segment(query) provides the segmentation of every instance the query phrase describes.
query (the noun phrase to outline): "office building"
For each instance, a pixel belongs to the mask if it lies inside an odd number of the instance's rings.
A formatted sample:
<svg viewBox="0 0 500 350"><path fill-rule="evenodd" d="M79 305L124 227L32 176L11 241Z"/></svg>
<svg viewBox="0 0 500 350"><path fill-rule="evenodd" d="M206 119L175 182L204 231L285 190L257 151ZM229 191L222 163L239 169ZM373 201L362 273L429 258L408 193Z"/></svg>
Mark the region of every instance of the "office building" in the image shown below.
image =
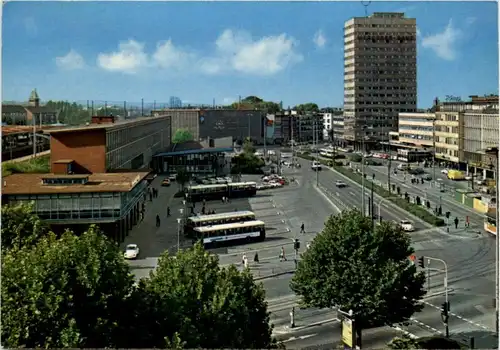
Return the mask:
<svg viewBox="0 0 500 350"><path fill-rule="evenodd" d="M171 95L169 103L169 107L172 109L178 108L182 108L182 100L179 98Z"/></svg>
<svg viewBox="0 0 500 350"><path fill-rule="evenodd" d="M332 112L327 112L321 113L323 117L323 140L328 140L338 145L342 145L344 140L344 123L343 110L340 108L334 108Z"/></svg>
<svg viewBox="0 0 500 350"><path fill-rule="evenodd" d="M375 13L369 17L353 18L344 23L344 139L360 150L363 139L368 147L376 147L376 143L389 140L389 132L397 130L397 123L398 113L415 112L417 97L416 38L416 20L412 18L406 18L403 13Z"/></svg>
<svg viewBox="0 0 500 350"><path fill-rule="evenodd" d="M433 147L433 137L434 133L433 124L436 117L434 113L399 113L399 120L398 129L399 143L406 145L413 145L424 149Z"/></svg>
<svg viewBox="0 0 500 350"><path fill-rule="evenodd" d="M182 129L188 130L192 135L194 140L196 141L200 139L200 109L186 109L178 108L176 109L172 109L152 110L151 115L155 117L162 116L170 116L171 120L171 137L173 137L177 131L177 130Z"/></svg>
<svg viewBox="0 0 500 350"><path fill-rule="evenodd" d="M73 173L102 173L124 169L139 169L149 167L153 155L166 150L171 143L170 116L136 118L132 120L118 121L112 116L94 116L91 123L86 126L64 128L46 131L51 135L50 147L51 151L51 168L54 173L62 172Z"/></svg>

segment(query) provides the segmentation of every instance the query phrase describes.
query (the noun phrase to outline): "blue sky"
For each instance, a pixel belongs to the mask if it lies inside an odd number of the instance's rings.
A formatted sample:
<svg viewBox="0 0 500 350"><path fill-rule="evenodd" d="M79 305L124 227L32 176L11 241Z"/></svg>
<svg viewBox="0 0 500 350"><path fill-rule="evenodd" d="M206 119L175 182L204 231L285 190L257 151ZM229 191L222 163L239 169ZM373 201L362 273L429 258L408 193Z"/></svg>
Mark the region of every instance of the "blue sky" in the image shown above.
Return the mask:
<svg viewBox="0 0 500 350"><path fill-rule="evenodd" d="M33 87L37 89L42 99L129 101L149 101L168 102L170 96L179 96L184 102L221 104L237 100L238 96L257 95L267 100L282 101L285 106L314 101L321 106L343 106L343 24L351 17L364 15L364 8L360 2L175 2L10 2L3 6L2 100L26 100ZM372 2L368 7L368 13L395 11L402 12L417 19L418 35L418 107L428 107L435 96L456 95L465 98L471 94L498 93L498 4L491 2Z"/></svg>

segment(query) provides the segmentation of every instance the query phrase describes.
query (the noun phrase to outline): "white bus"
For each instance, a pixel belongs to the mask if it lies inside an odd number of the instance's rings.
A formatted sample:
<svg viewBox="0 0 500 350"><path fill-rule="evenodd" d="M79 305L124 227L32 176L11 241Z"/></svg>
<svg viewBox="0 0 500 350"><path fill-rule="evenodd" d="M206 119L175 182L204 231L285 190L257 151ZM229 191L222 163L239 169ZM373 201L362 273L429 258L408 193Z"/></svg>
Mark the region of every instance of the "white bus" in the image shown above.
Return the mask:
<svg viewBox="0 0 500 350"><path fill-rule="evenodd" d="M229 212L206 215L198 215L189 217L186 222L184 229L185 235L189 237L193 236L193 231L195 227L200 227L218 225L250 221L256 220L256 216L254 212L250 211L237 211L235 212Z"/></svg>
<svg viewBox="0 0 500 350"><path fill-rule="evenodd" d="M331 158L333 158L334 154L334 152L333 148L322 148L319 153L322 157Z"/></svg>
<svg viewBox="0 0 500 350"><path fill-rule="evenodd" d="M259 241L265 240L265 225L264 221L254 220L245 222L217 225L212 226L196 227L194 228L193 241L202 241L205 247L221 245L224 243L233 242L243 240L246 242Z"/></svg>

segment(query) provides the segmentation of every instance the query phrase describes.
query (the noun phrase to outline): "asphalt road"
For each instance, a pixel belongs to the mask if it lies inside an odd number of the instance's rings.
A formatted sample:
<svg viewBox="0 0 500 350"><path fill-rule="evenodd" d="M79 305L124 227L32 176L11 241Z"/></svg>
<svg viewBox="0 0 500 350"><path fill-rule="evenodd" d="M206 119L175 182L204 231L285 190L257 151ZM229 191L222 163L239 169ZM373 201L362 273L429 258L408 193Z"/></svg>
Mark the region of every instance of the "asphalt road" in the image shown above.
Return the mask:
<svg viewBox="0 0 500 350"><path fill-rule="evenodd" d="M412 196L418 196L425 198L431 202L431 208L442 205L443 213L450 210L450 225L455 226L452 222L456 216L459 218L459 225L460 229L465 230L465 226L466 218L469 217L470 227L467 229L477 231L483 231L483 226L484 216L472 209L458 202L454 198L453 188L467 188L466 182L456 182L446 179L446 176L441 174L438 169L436 176L446 183L447 192L440 192L438 188L434 186L431 182L427 181L423 184L411 184L409 174L405 179L404 174L399 171L397 175L391 174L391 184L397 184L402 190ZM374 173L379 180L387 184L387 176L388 168L385 166L379 166L375 167L368 167L368 173Z"/></svg>
<svg viewBox="0 0 500 350"><path fill-rule="evenodd" d="M442 229L430 228L424 223L414 219L416 232L411 233L413 244L417 256L428 256L444 260L448 266L448 289L452 315L449 322L450 331L454 336L466 338L472 334L484 347L492 347L494 343L491 333L494 328L494 308L492 302L494 296L495 268L494 239L486 234L463 230L456 230L452 229L449 233ZM418 336L437 334L444 331L439 312L440 304L445 301L444 292L444 273L437 271L431 271L430 288L428 295L439 294L426 300L424 310L416 315L406 330ZM360 186L348 180L340 174L325 168L319 175L319 184L327 191L327 195L339 206L343 205L360 207L361 190ZM397 208L383 205L381 215L395 221L410 217ZM336 189L335 184L336 179L348 183L348 187L344 189ZM430 267L434 269L443 269L438 262L432 261ZM309 162L304 161L303 167ZM312 178L317 174L313 173Z"/></svg>

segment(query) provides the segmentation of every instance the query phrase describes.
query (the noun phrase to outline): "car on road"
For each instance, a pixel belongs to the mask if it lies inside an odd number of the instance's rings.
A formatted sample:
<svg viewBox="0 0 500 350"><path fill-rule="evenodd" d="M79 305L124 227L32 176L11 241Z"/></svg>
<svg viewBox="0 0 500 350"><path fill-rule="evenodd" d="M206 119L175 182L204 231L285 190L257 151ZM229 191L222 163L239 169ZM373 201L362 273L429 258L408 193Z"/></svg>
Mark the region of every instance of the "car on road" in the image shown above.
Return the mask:
<svg viewBox="0 0 500 350"><path fill-rule="evenodd" d="M164 178L161 184L163 186L170 186L171 184L171 182L169 178L165 178L165 180Z"/></svg>
<svg viewBox="0 0 500 350"><path fill-rule="evenodd" d="M312 170L317 171L323 170L322 169L321 163L317 161L313 161L311 166Z"/></svg>
<svg viewBox="0 0 500 350"><path fill-rule="evenodd" d="M449 171L448 169L442 169L441 172L441 174L447 175Z"/></svg>
<svg viewBox="0 0 500 350"><path fill-rule="evenodd" d="M420 177L427 181L431 181L432 180L432 176L429 174L424 174Z"/></svg>
<svg viewBox="0 0 500 350"><path fill-rule="evenodd" d="M176 181L176 176L177 178L176 174L172 174L168 176L168 179L171 181Z"/></svg>
<svg viewBox="0 0 500 350"><path fill-rule="evenodd" d="M412 232L414 231L414 227L412 222L408 220L401 220L400 223L400 227L401 227L403 231L408 232Z"/></svg>
<svg viewBox="0 0 500 350"><path fill-rule="evenodd" d="M139 247L136 245L138 244L128 244L125 249L124 256L125 259L136 259L139 254Z"/></svg>
<svg viewBox="0 0 500 350"><path fill-rule="evenodd" d="M337 180L335 184L337 186L335 187L342 188L347 187L347 184L345 182L338 180Z"/></svg>

